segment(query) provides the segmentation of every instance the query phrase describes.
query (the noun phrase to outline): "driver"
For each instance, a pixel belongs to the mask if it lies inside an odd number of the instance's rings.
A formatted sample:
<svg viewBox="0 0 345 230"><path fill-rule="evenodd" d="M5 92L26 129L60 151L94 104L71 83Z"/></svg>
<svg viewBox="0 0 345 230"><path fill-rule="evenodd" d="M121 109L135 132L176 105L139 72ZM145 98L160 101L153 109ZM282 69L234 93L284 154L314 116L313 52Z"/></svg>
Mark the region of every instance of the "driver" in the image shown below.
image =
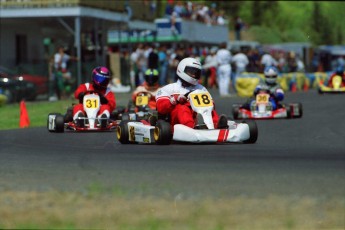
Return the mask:
<svg viewBox="0 0 345 230"><path fill-rule="evenodd" d="M156 101L155 97L159 88L158 80L159 78L159 72L155 69L148 69L145 71L144 78L145 80L143 84L137 87L132 94L132 100L134 104L136 103L136 99L138 95L142 93L147 94L149 98L149 102L148 106L152 109L156 109Z"/></svg>
<svg viewBox="0 0 345 230"><path fill-rule="evenodd" d="M256 87L254 91L254 96L256 96L260 91L261 90L268 90L270 94L269 102L270 101L272 105L272 110L276 110L279 106L279 102L283 100L284 98L284 92L277 81L278 73L278 69L274 66L269 66L264 69L265 82L258 85Z"/></svg>
<svg viewBox="0 0 345 230"><path fill-rule="evenodd" d="M264 74L265 80L260 82L256 87L253 93L254 99L260 91L266 91L270 94L269 101L271 102L272 106L272 110L277 110L280 106L279 102L283 100L284 98L284 92L277 81L278 73L278 69L274 66L267 66L264 70ZM250 104L255 102L255 99L253 100L251 100L244 105L243 104L243 108L250 109Z"/></svg>
<svg viewBox="0 0 345 230"><path fill-rule="evenodd" d="M87 92L93 91L97 93L100 97L100 103L101 101L100 109L97 115L98 118L109 118L111 113L115 109L116 103L115 96L113 92L111 92L108 86L110 79L110 71L105 67L100 66L93 69L91 79L91 83L86 83L79 85L74 94L75 98L79 100L79 104L76 104L73 108L73 118L76 122L77 126L84 127L84 121L76 118L79 117L86 117L86 114L83 108L83 98ZM107 120L101 120L101 127L104 128L107 124Z"/></svg>
<svg viewBox="0 0 345 230"><path fill-rule="evenodd" d="M333 88L333 82L332 82L334 77L336 76L340 76L342 79L341 87L345 87L345 77L344 66L340 65L336 68L336 70L330 77L328 81L328 86Z"/></svg>
<svg viewBox="0 0 345 230"><path fill-rule="evenodd" d="M164 115L170 115L172 128L176 124L182 124L187 126L191 128L195 127L197 121L196 118L196 113L192 109L189 102L187 100L186 94L198 89L203 91L208 92L205 87L198 83L200 79L202 70L201 64L197 59L188 57L181 60L178 65L176 71L178 78L176 82L167 85L161 88L158 92L156 96L157 108L158 113ZM215 128L221 129L222 128L228 128L228 124L227 119L225 115L218 116L217 112L214 110L212 111L213 123L215 124Z"/></svg>

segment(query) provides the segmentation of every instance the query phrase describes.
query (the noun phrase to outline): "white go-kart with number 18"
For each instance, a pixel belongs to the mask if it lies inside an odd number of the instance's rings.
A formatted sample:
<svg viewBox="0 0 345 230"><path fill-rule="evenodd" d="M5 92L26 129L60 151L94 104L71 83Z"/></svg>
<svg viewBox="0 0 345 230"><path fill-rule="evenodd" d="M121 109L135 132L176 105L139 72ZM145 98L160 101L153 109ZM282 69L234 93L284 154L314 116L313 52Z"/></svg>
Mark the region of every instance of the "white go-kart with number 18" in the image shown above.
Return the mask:
<svg viewBox="0 0 345 230"><path fill-rule="evenodd" d="M195 143L222 143L226 142L235 143L254 143L257 141L258 133L257 127L255 121L246 121L242 123L238 123L228 120L228 129L215 129L212 118L213 103L211 95L207 92L200 90L196 90L188 94L188 100L192 108L198 115L198 124L194 129L181 124L177 124L172 128L169 122L165 120L158 120L156 123L151 121L155 119L150 119L150 122L143 120L139 122L137 121L122 121L117 128L117 137L121 144L138 143L144 143L169 144L173 141Z"/></svg>

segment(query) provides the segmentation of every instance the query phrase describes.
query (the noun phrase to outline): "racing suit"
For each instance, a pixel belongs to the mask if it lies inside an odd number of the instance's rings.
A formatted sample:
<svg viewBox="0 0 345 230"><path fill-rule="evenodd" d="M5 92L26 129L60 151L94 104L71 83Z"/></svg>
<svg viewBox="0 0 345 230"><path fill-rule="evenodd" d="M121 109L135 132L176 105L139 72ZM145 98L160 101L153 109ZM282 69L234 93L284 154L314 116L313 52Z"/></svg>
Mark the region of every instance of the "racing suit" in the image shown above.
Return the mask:
<svg viewBox="0 0 345 230"><path fill-rule="evenodd" d="M182 95L184 95L192 91L196 90L200 90L208 92L206 88L200 84L194 85L187 87L182 87L182 83L179 79L177 82L169 84L159 89L156 96L157 108L158 113L164 115L170 115L171 126L174 127L175 124L182 124L187 126L193 129L197 123L197 115L192 109L188 100L182 103L177 101L177 103L171 103L177 98ZM219 118L217 113L214 109L212 112L213 122L216 128Z"/></svg>
<svg viewBox="0 0 345 230"><path fill-rule="evenodd" d="M133 103L135 104L137 96L140 93L148 93L149 101L149 105L148 103L149 108L154 109L156 109L156 98L155 98L157 93L159 89L158 83L157 86L149 86L145 81L143 84L139 86L133 91L132 96Z"/></svg>
<svg viewBox="0 0 345 230"><path fill-rule="evenodd" d="M254 91L254 96L256 96L259 92L261 90L269 90L270 96L269 101L271 102L272 106L272 110L276 110L279 106L279 101L282 101L284 98L284 92L280 85L276 83L277 84L270 85L264 82L261 82L261 83L257 85ZM255 100L251 101L254 102Z"/></svg>
<svg viewBox="0 0 345 230"><path fill-rule="evenodd" d="M98 117L99 117L103 114L105 114L108 118L110 117L110 113L115 109L116 105L116 101L115 96L113 92L111 92L109 88L107 88L103 90L96 90L93 85L89 83L87 83L79 85L74 94L75 98L79 100L81 95L82 95L90 91L98 92L101 99L101 104L100 109L98 113ZM82 102L79 102L81 103L75 105L73 108L73 120L75 120L76 119L79 112L83 112L85 115L85 113Z"/></svg>

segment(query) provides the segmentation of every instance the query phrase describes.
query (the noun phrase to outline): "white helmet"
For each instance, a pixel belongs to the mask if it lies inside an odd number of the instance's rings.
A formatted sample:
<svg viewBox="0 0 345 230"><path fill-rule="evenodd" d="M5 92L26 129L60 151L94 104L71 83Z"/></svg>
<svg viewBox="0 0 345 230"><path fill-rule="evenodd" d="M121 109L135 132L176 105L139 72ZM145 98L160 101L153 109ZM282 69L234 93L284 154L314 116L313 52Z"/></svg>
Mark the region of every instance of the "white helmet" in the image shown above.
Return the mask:
<svg viewBox="0 0 345 230"><path fill-rule="evenodd" d="M275 84L277 80L278 73L278 69L276 67L272 66L267 66L269 67L266 67L264 71L265 79L266 83L269 84Z"/></svg>
<svg viewBox="0 0 345 230"><path fill-rule="evenodd" d="M199 80L201 76L201 63L197 59L188 57L189 58L185 58L179 62L176 73L182 80L192 85L197 85Z"/></svg>

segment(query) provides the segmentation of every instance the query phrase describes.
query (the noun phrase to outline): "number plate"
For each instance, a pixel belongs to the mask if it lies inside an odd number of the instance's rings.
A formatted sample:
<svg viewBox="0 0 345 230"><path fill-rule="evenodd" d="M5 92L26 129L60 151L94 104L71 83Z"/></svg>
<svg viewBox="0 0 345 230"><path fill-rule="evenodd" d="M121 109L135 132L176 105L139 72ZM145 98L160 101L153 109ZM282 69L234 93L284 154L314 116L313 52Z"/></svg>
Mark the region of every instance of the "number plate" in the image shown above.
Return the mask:
<svg viewBox="0 0 345 230"><path fill-rule="evenodd" d="M211 97L209 93L205 92L206 93L202 93L190 94L190 104L191 102L194 106L195 107L207 107L212 105L212 101Z"/></svg>
<svg viewBox="0 0 345 230"><path fill-rule="evenodd" d="M261 93L257 95L256 98L256 103L259 104L267 104L269 101L269 94Z"/></svg>
<svg viewBox="0 0 345 230"><path fill-rule="evenodd" d="M94 109L99 107L99 99L97 98L89 98L91 99L86 99L84 102L85 107L90 109Z"/></svg>
<svg viewBox="0 0 345 230"><path fill-rule="evenodd" d="M149 100L148 96L137 96L136 99L136 105L139 106L147 105Z"/></svg>

